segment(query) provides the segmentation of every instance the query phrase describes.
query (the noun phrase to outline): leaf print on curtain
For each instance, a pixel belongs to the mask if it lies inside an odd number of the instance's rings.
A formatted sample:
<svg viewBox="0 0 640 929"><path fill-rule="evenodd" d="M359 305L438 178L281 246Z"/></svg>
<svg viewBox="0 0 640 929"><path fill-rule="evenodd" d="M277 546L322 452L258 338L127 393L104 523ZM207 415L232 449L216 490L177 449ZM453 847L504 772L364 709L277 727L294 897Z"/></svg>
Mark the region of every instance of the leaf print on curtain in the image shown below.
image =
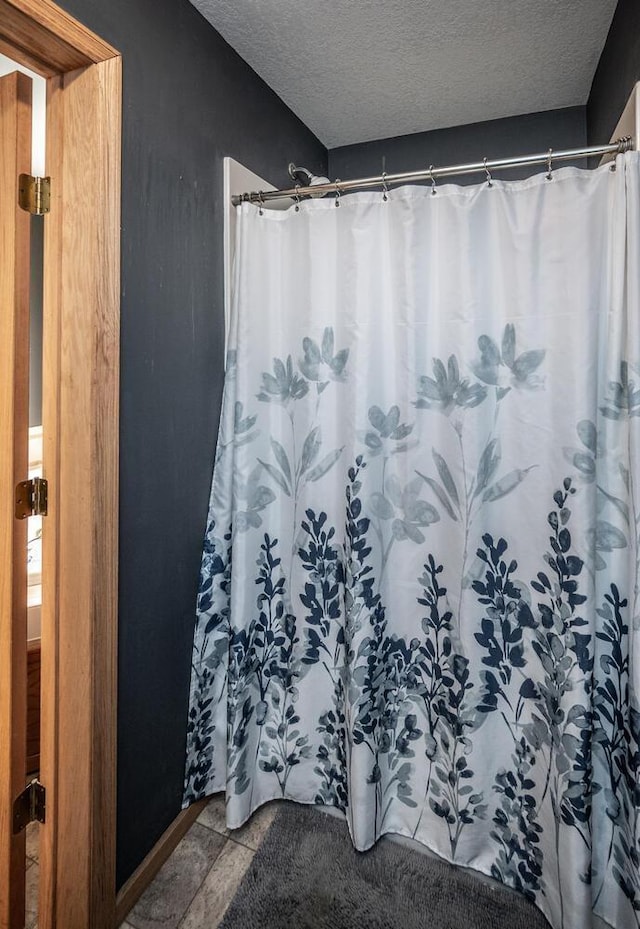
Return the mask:
<svg viewBox="0 0 640 929"><path fill-rule="evenodd" d="M260 804L277 797L335 807L347 817L355 847L365 851L387 832L411 837L450 861L482 871L530 899L557 929L583 929L599 917L618 929L640 926L640 670L637 665L640 629L640 204L638 155L618 156L616 171L563 169L522 182L440 189L437 199L416 188L344 197L340 211L320 199L282 213L239 207L238 269L222 412L197 599L187 736L184 803L224 790L229 827L240 826Z"/></svg>

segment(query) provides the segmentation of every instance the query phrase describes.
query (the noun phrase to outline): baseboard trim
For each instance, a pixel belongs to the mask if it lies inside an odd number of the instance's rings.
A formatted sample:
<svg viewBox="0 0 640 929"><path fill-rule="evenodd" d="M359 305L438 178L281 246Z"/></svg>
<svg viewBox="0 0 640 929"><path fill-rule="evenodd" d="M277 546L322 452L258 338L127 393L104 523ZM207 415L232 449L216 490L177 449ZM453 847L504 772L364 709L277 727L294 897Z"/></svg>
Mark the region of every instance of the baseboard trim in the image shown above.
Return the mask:
<svg viewBox="0 0 640 929"><path fill-rule="evenodd" d="M207 804L207 799L195 803L179 813L138 867L118 892L116 900L116 929L119 927L142 894Z"/></svg>

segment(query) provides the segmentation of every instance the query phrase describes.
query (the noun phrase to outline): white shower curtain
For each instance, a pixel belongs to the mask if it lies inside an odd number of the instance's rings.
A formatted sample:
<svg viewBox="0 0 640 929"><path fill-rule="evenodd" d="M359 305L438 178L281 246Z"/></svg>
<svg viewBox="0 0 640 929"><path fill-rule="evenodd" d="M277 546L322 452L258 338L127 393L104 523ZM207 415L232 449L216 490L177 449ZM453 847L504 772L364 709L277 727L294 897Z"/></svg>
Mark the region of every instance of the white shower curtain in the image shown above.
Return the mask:
<svg viewBox="0 0 640 929"><path fill-rule="evenodd" d="M281 213L240 206L234 305L223 409L197 600L184 803L225 789L228 825L239 826L259 804L276 797L336 806L346 813L355 846L366 850L385 832L414 837L443 857L491 875L534 900L556 929L587 929L595 912L619 929L640 925L640 717L637 648L639 623L640 431L639 160L632 152L594 171L566 168L522 182L411 188L311 201Z"/></svg>

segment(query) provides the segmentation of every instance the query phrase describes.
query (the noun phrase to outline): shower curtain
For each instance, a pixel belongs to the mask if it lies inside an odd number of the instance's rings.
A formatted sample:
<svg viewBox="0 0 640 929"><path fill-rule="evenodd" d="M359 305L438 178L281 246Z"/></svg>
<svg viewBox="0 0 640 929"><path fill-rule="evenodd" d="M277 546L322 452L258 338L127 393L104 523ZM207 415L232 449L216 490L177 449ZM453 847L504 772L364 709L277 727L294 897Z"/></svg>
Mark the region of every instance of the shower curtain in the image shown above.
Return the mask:
<svg viewBox="0 0 640 929"><path fill-rule="evenodd" d="M490 875L534 901L556 929L587 929L595 912L618 929L640 925L640 717L638 675L640 483L640 203L638 154L629 153L593 171L567 168L523 181L407 188L312 201L275 213L244 203L239 210L234 306L222 414L202 562L194 642L184 804L224 789L229 827L239 826L259 804L277 796L344 810L356 848L366 850L385 832L412 837L447 859Z"/></svg>

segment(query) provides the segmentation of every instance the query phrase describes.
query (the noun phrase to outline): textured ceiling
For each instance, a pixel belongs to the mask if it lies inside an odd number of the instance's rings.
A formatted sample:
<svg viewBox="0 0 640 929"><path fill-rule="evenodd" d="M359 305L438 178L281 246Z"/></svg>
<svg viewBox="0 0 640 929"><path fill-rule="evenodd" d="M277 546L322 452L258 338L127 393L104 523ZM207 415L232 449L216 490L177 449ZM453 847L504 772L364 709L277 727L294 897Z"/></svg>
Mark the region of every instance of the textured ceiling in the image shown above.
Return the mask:
<svg viewBox="0 0 640 929"><path fill-rule="evenodd" d="M191 0L216 29L328 147L585 103L617 0L319 0Z"/></svg>

